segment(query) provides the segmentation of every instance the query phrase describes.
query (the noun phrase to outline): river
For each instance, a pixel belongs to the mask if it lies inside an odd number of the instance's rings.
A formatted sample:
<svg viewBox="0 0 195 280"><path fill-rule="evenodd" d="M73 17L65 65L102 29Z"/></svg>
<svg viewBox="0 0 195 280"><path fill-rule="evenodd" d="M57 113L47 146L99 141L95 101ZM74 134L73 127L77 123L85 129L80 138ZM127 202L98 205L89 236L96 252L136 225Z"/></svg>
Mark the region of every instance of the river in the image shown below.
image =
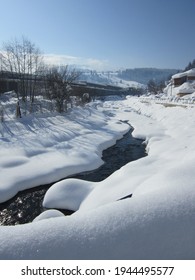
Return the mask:
<svg viewBox="0 0 195 280"><path fill-rule="evenodd" d="M131 161L136 160L142 157L146 156L145 145L143 145L143 140L137 139L132 137L132 133L133 129L130 128L129 132L124 135L122 139L118 140L115 145L103 151L102 158L104 162L102 166L95 170L74 175L69 177L90 181L98 182L103 180L113 173L115 171ZM42 202L45 194L48 189L53 183L51 184L43 185L20 192L13 198L6 202L0 204L0 225L13 225L27 223L32 221L38 215L45 210L42 206ZM61 210L65 214L71 214L71 211Z"/></svg>

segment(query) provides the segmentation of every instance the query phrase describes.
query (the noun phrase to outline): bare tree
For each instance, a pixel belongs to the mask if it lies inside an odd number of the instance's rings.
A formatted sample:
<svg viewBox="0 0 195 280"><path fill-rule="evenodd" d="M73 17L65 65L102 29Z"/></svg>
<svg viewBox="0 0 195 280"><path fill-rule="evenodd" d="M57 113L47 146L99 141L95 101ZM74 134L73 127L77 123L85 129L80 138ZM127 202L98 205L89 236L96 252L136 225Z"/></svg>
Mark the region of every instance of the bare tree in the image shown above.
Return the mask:
<svg viewBox="0 0 195 280"><path fill-rule="evenodd" d="M165 87L165 81L155 82L154 80L150 80L147 85L148 89L148 92L152 94L156 94L154 95L161 93L162 93L162 92Z"/></svg>
<svg viewBox="0 0 195 280"><path fill-rule="evenodd" d="M4 109L2 105L0 103L0 122L4 122Z"/></svg>
<svg viewBox="0 0 195 280"><path fill-rule="evenodd" d="M20 92L22 96L23 101L26 101L28 95L32 103L34 101L35 89L38 76L42 70L43 62L43 57L39 49L31 41L24 37L23 36L20 42L16 39L3 44L3 49L1 63L2 70L7 71L12 73L12 77L20 81Z"/></svg>
<svg viewBox="0 0 195 280"><path fill-rule="evenodd" d="M80 73L75 70L69 70L68 66L62 66L60 67L53 67L48 70L46 74L46 88L47 94L50 99L55 101L56 108L59 113L61 113L65 111L67 111L67 105L70 99L71 84L79 77Z"/></svg>

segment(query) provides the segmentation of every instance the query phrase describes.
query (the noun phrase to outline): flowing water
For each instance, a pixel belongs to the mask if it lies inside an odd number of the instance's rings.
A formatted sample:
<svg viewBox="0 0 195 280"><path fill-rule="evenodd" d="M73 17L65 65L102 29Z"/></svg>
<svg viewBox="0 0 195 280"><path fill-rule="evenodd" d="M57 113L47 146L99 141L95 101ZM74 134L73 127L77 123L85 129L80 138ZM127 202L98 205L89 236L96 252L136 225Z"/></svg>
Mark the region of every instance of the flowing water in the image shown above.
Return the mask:
<svg viewBox="0 0 195 280"><path fill-rule="evenodd" d="M132 128L130 131L124 135L124 137L116 142L116 144L109 148L103 151L102 160L103 158L104 163L101 167L95 170L74 175L69 177L85 180L97 182L105 179L115 171L131 161L136 160L142 157L146 156L145 147L142 140L138 139L132 137ZM27 223L32 221L38 215L45 210L42 206L42 202L45 194L48 189L53 183L42 186L35 187L18 193L15 197L4 203L0 203L0 225L13 225ZM66 210L61 210L65 215L70 214L73 212Z"/></svg>

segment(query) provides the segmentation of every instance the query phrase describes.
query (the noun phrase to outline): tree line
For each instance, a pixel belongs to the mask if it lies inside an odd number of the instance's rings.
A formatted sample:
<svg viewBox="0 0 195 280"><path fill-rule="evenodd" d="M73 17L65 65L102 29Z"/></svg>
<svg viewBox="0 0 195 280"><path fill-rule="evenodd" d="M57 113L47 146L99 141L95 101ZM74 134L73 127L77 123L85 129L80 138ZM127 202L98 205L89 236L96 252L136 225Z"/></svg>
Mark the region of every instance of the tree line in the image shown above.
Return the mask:
<svg viewBox="0 0 195 280"><path fill-rule="evenodd" d="M190 61L186 67L185 67L184 71L187 71L193 68L195 68L195 58L191 63Z"/></svg>
<svg viewBox="0 0 195 280"><path fill-rule="evenodd" d="M55 66L49 66L44 63L44 57L42 53L39 48L26 37L22 37L22 40L15 39L8 42L3 43L2 51L0 53L0 84L9 76L10 80L15 81L17 80L18 89L16 93L19 101L20 98L24 103L29 101L32 105L35 101L35 97L38 92L43 94L50 100L54 101L57 111L61 113L67 109L67 103L70 97L69 95L71 90L71 84L78 79L80 73L75 70L68 69L68 66L63 66L59 67Z"/></svg>

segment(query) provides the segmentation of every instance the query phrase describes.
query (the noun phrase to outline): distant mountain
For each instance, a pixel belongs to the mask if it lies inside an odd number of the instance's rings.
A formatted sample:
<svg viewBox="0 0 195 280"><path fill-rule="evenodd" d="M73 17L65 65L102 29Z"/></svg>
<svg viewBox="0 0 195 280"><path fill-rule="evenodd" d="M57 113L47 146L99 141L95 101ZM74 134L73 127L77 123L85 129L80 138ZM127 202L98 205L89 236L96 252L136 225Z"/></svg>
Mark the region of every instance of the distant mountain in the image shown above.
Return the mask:
<svg viewBox="0 0 195 280"><path fill-rule="evenodd" d="M118 71L118 77L125 80L135 81L140 83L143 84L147 84L149 80L153 80L156 82L164 81L168 80L171 76L179 72L181 70L177 69L166 69L148 68L137 68L133 69L129 69Z"/></svg>
<svg viewBox="0 0 195 280"><path fill-rule="evenodd" d="M145 86L144 85L132 80L123 79L119 77L119 72L117 71L103 71L85 70L87 69L83 70L80 69L80 74L79 78L80 82L87 82L99 84L104 85L108 85L117 86L123 88L131 87L138 88L142 88Z"/></svg>

